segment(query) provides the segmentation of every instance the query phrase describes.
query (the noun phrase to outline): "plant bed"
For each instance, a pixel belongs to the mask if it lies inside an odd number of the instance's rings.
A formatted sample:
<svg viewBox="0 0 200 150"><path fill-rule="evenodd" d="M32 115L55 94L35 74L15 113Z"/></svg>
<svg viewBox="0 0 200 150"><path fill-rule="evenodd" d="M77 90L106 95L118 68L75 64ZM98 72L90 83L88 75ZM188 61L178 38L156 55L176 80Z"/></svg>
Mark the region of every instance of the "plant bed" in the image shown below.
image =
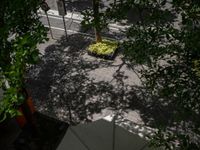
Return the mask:
<svg viewBox="0 0 200 150"><path fill-rule="evenodd" d="M101 58L110 60L114 60L116 56L118 49L118 42L114 41L106 40L102 40L102 42L94 43L93 43L89 46L87 51L89 55Z"/></svg>

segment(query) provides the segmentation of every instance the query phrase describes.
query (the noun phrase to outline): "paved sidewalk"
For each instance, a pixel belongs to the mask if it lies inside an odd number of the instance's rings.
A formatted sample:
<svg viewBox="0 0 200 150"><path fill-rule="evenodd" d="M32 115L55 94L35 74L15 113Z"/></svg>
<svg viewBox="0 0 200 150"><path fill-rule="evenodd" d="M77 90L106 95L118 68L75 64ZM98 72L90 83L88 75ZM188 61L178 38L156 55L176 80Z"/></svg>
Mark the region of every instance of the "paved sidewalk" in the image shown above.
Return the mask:
<svg viewBox="0 0 200 150"><path fill-rule="evenodd" d="M70 99L73 101L81 101L90 107L100 107L95 110L91 110L95 113L83 112L87 114L89 113L88 119L95 120L102 116L98 116L102 109L103 116L109 115L111 113L115 110L122 109L119 107L129 107L130 103L126 99L130 94L134 87L140 86L140 81L135 73L129 69L127 67L122 60L122 56L120 55L113 61L102 60L88 55L86 51L86 48L92 40L90 37L85 37L81 35L76 34L70 35L67 42L63 36L61 40L51 40L46 43L39 46L40 50L43 55L40 64L31 68L29 75L29 85L33 92L34 99L39 110L46 112L51 111L48 105L52 105L54 114L55 115L64 120L68 118L68 113L63 106L68 105L60 99ZM139 123L143 123L138 114L135 112L135 121ZM57 108L57 103L63 103L62 107ZM47 99L51 102L48 104L43 104ZM101 104L98 106L95 102ZM93 108L86 108L89 109L95 109Z"/></svg>
<svg viewBox="0 0 200 150"><path fill-rule="evenodd" d="M97 58L87 55L87 46L92 42L92 38L78 34L70 34L67 40L61 33L57 32L56 33L59 37L55 40L50 39L49 41L38 46L42 54L41 60L38 65L30 67L27 76L27 86L31 93L36 107L39 112L63 121L69 122L70 118L69 113L69 108L71 108L72 118L73 122L77 123L83 123L97 120L106 116L115 114L119 112L120 119L122 126L126 126L127 130L133 128L131 124L126 122L132 122L132 124L143 126L150 125L160 118L160 112L156 108L152 108L149 99L145 99L144 95L145 91L141 85L139 74L140 66L133 66L130 69L128 62L124 61L123 56L119 53L114 61L110 61Z"/></svg>

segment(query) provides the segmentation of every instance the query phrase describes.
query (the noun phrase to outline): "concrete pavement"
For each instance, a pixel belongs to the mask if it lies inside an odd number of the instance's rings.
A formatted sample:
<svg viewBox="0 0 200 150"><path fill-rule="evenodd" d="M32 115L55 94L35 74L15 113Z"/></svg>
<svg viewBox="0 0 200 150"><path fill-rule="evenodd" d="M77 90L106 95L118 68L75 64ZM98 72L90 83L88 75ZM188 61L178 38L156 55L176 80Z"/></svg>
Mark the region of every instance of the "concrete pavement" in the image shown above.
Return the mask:
<svg viewBox="0 0 200 150"><path fill-rule="evenodd" d="M152 123L157 116L158 118L160 113L148 108L150 104L147 99L142 98L144 91L139 78L139 70L141 70L140 66L135 66L131 69L128 63L124 60L122 55L119 54L114 61L110 61L97 58L87 55L87 46L92 42L93 38L76 33L70 34L67 40L62 31L55 30L52 32L57 36L57 40L51 39L45 43L38 46L42 54L40 63L30 68L27 75L27 88L31 91L35 106L39 112L63 121L69 122L69 111L71 111L73 123L81 123L94 121L107 116L115 114L119 111L119 117L117 122L126 128L132 130L132 132L136 132L135 127L145 131L151 133L146 125Z"/></svg>

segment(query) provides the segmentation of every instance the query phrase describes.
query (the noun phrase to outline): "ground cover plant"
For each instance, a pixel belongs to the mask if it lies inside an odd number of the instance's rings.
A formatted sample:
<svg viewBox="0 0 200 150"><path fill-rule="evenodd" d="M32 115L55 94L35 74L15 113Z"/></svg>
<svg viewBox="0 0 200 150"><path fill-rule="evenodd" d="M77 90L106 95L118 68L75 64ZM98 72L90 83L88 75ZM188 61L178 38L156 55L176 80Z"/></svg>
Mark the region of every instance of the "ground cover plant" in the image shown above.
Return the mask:
<svg viewBox="0 0 200 150"><path fill-rule="evenodd" d="M118 43L114 41L107 40L103 40L100 42L89 45L88 50L88 54L95 55L101 57L103 57L113 59L118 47Z"/></svg>

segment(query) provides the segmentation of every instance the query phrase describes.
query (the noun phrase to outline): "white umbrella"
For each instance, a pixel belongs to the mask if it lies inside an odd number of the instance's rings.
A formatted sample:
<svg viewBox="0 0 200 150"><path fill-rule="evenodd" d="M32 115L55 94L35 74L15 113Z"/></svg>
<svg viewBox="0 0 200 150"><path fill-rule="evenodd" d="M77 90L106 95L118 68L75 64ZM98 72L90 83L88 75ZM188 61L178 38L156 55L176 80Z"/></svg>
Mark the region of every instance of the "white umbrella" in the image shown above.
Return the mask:
<svg viewBox="0 0 200 150"><path fill-rule="evenodd" d="M65 135L57 149L58 150L148 150L153 149L155 150L155 148L148 148L148 142L137 135L132 133L117 125L115 125L113 121L109 122L103 119L101 119L94 122L86 124L82 124L75 126L69 127Z"/></svg>

